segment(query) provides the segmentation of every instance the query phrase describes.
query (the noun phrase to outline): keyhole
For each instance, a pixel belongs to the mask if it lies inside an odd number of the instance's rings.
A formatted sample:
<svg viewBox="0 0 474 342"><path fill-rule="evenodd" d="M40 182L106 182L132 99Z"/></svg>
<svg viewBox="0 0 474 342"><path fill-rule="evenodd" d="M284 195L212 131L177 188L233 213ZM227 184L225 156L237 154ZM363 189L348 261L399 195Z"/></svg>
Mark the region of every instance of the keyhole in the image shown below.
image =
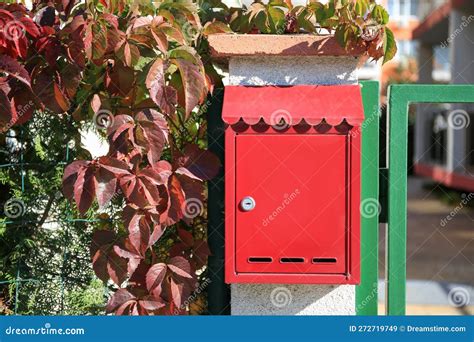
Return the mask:
<svg viewBox="0 0 474 342"><path fill-rule="evenodd" d="M244 211L250 211L254 209L256 205L256 204L255 200L251 197L249 196L247 196L243 198L240 204L241 209Z"/></svg>

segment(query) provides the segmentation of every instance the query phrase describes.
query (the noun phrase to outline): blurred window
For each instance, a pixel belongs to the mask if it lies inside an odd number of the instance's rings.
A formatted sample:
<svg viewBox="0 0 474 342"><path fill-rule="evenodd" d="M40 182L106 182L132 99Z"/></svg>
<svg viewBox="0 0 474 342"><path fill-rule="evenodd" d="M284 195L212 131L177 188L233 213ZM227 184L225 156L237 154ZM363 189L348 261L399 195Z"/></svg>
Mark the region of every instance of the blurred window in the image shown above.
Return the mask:
<svg viewBox="0 0 474 342"><path fill-rule="evenodd" d="M397 1L393 0L388 0L388 10L389 14L395 16L395 2Z"/></svg>
<svg viewBox="0 0 474 342"><path fill-rule="evenodd" d="M417 16L419 13L419 0L412 0L411 2L410 11L410 15L413 16Z"/></svg>
<svg viewBox="0 0 474 342"><path fill-rule="evenodd" d="M448 125L445 117L447 113L437 113L434 117L431 122L430 153L429 151L430 158L432 162L438 165L445 165L447 156L446 155L447 145L446 147L447 139L447 131Z"/></svg>
<svg viewBox="0 0 474 342"><path fill-rule="evenodd" d="M436 46L434 49L434 70L450 71L450 65L451 67L449 52L450 54L449 48L441 47L443 46Z"/></svg>
<svg viewBox="0 0 474 342"><path fill-rule="evenodd" d="M399 16L404 17L408 15L409 14L408 9L409 11L409 2L411 1L405 0L399 0L399 8L400 8L399 12Z"/></svg>
<svg viewBox="0 0 474 342"><path fill-rule="evenodd" d="M399 58L403 57L407 57L416 58L418 53L418 47L419 45L417 41L409 40L399 40L398 42L397 40L397 45L398 49L396 57Z"/></svg>
<svg viewBox="0 0 474 342"><path fill-rule="evenodd" d="M388 0L387 8L389 13L392 18L399 20L407 19L410 17L419 15L418 14L419 0Z"/></svg>

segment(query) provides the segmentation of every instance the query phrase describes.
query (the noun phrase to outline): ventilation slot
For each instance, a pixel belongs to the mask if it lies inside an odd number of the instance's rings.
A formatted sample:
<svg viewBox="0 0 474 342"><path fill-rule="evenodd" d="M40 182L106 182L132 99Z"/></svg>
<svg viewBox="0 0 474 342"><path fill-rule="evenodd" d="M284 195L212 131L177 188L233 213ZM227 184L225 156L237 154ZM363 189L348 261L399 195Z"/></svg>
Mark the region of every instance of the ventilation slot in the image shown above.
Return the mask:
<svg viewBox="0 0 474 342"><path fill-rule="evenodd" d="M249 263L270 263L274 260L270 257L249 257L248 260Z"/></svg>
<svg viewBox="0 0 474 342"><path fill-rule="evenodd" d="M286 257L288 258L281 258L280 261L282 263L304 263L305 261L305 259L301 257L292 257L290 258Z"/></svg>
<svg viewBox="0 0 474 342"><path fill-rule="evenodd" d="M337 261L337 259L335 258L313 258L312 262L315 263L336 263Z"/></svg>

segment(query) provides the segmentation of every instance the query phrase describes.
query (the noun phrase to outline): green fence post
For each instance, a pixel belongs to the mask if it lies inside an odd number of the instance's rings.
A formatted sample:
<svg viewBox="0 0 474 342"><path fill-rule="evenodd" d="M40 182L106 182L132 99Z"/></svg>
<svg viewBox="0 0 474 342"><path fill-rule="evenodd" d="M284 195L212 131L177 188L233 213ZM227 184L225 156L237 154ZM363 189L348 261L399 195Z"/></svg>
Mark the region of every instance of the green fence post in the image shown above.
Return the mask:
<svg viewBox="0 0 474 342"><path fill-rule="evenodd" d="M380 114L379 97L379 84L375 81L360 82L362 87L362 94L365 118L361 128L362 135L361 172L361 204L369 201L377 203L378 199L379 185L379 118ZM356 289L356 311L358 315L377 315L378 301L377 285L378 281L378 214L376 211L373 215L361 215L361 283Z"/></svg>

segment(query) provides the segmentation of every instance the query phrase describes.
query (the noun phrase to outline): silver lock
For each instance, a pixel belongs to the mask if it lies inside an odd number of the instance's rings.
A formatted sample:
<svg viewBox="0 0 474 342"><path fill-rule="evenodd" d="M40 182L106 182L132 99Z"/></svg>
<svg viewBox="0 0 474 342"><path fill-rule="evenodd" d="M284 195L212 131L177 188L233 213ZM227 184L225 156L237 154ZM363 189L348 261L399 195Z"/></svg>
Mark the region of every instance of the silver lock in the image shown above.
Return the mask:
<svg viewBox="0 0 474 342"><path fill-rule="evenodd" d="M256 204L255 200L251 197L249 196L247 196L243 198L240 203L240 206L242 210L247 212L252 210L255 208Z"/></svg>

